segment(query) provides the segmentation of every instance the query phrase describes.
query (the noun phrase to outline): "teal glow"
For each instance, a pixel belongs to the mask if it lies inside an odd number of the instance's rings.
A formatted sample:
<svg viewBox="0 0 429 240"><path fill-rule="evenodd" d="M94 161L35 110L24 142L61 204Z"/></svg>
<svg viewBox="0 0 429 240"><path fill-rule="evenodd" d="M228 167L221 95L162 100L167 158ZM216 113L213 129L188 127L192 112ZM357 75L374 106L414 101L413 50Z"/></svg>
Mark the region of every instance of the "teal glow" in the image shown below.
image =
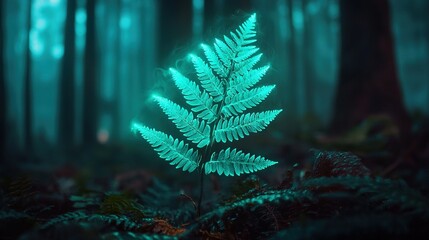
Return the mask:
<svg viewBox="0 0 429 240"><path fill-rule="evenodd" d="M279 16L279 22L278 20L279 30L280 36L282 40L287 39L288 35L288 31L286 19L287 19L287 10L286 3L283 1L279 1L279 3L277 7L277 11Z"/></svg>
<svg viewBox="0 0 429 240"><path fill-rule="evenodd" d="M302 29L304 24L304 16L302 10L298 8L294 8L293 11L293 24L296 29Z"/></svg>
<svg viewBox="0 0 429 240"><path fill-rule="evenodd" d="M86 24L85 26L86 20L86 11L82 8L81 8L76 11L75 20L75 31L77 36L84 36L86 32Z"/></svg>
<svg viewBox="0 0 429 240"><path fill-rule="evenodd" d="M328 12L331 17L336 18L339 16L339 8L338 4L329 4Z"/></svg>
<svg viewBox="0 0 429 240"><path fill-rule="evenodd" d="M320 7L321 7L319 3L314 2L310 2L307 7L306 10L307 10L309 14L313 15L317 13L318 11L319 13Z"/></svg>
<svg viewBox="0 0 429 240"><path fill-rule="evenodd" d="M153 93L151 96L152 99L155 100L159 99L160 97L157 93Z"/></svg>
<svg viewBox="0 0 429 240"><path fill-rule="evenodd" d="M204 0L193 0L193 7L196 9L200 10L204 8Z"/></svg>
<svg viewBox="0 0 429 240"><path fill-rule="evenodd" d="M61 0L49 0L49 3L53 6L55 6L61 3Z"/></svg>
<svg viewBox="0 0 429 240"><path fill-rule="evenodd" d="M47 23L46 19L41 18L37 20L36 23L36 27L38 30L42 30L46 29L47 25Z"/></svg>
<svg viewBox="0 0 429 240"><path fill-rule="evenodd" d="M120 27L125 30L130 28L132 24L132 22L131 17L127 14L123 14L125 15L121 16L120 23Z"/></svg>
<svg viewBox="0 0 429 240"><path fill-rule="evenodd" d="M62 44L59 44L55 46L51 49L51 53L52 55L55 59L59 59L62 58L62 57L64 53L64 48Z"/></svg>
<svg viewBox="0 0 429 240"><path fill-rule="evenodd" d="M190 53L189 55L188 53L188 59L192 61L193 60L194 60L196 56L194 54Z"/></svg>
<svg viewBox="0 0 429 240"><path fill-rule="evenodd" d="M42 40L39 35L39 32L36 30L32 29L30 32L30 49L33 55L36 56L40 56L44 53L45 47L45 46Z"/></svg>
<svg viewBox="0 0 429 240"><path fill-rule="evenodd" d="M85 23L86 21L86 13L85 9L81 8L76 11L76 15L75 17L76 23L81 24Z"/></svg>
<svg viewBox="0 0 429 240"><path fill-rule="evenodd" d="M192 25L194 38L198 40L199 39L201 39L203 31L204 17L204 0L193 0L193 23Z"/></svg>

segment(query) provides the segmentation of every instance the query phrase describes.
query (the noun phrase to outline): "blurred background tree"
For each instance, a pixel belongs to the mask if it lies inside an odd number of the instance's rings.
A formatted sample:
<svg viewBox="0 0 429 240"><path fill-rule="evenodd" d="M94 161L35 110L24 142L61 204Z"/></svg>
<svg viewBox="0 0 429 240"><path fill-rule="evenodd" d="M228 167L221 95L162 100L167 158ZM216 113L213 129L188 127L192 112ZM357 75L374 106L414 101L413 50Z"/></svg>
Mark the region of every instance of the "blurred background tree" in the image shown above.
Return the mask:
<svg viewBox="0 0 429 240"><path fill-rule="evenodd" d="M83 146L90 148L100 144L128 145L132 137L129 128L130 120L136 118L159 125L164 116L157 114L149 98L152 92L175 94L165 70L171 66L186 69L188 52L199 51L198 45L231 30L251 13L258 13L258 38L266 59L273 65L266 80L279 86L268 104L286 110L278 124L273 126L271 131L279 145L290 137L305 132L326 131L329 127L338 133L346 131L371 115L383 113L391 117L402 130L410 127L409 114L427 116L429 97L429 22L426 16L429 4L426 0L405 1L387 0L366 1L316 0L234 0L230 1L222 0L143 0L3 0L1 4L1 37L0 45L2 60L0 76L2 147L10 153L22 153L43 149L72 149Z"/></svg>

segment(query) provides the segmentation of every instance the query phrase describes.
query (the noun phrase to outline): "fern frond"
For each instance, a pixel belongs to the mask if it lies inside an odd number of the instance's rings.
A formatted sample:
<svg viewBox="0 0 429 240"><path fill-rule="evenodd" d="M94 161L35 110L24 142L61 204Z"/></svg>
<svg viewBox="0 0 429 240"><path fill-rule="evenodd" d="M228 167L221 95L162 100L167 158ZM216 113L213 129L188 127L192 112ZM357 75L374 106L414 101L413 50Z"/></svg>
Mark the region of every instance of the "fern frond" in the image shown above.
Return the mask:
<svg viewBox="0 0 429 240"><path fill-rule="evenodd" d="M206 149L210 159L202 159L197 149L219 142L238 140L246 136L264 130L282 110L274 110L262 112L242 114L246 110L256 106L267 98L276 85L270 85L253 88L264 77L270 66L254 67L261 60L262 54L256 44L256 14L252 14L248 19L235 30L214 41L213 45L200 44L206 58L190 54L200 85L173 68L169 69L175 84L181 92L186 102L192 108L188 110L166 98L156 97L156 100L162 109L188 140L197 145L196 150L192 149L185 143L166 134L139 124L134 124L133 129L139 131L145 140L149 142L161 158L165 159L178 168L191 172L198 168L207 174L215 172L229 176L261 170L276 163L259 156L245 154L241 151L229 148L213 154L211 148Z"/></svg>
<svg viewBox="0 0 429 240"><path fill-rule="evenodd" d="M235 95L236 94L249 89L259 82L269 69L270 67L271 66L267 65L266 66L255 69L253 69L242 75L238 74L231 80L229 88L227 94L227 96L231 97Z"/></svg>
<svg viewBox="0 0 429 240"><path fill-rule="evenodd" d="M86 220L92 222L97 222L114 225L114 226L123 228L124 230L128 231L132 230L136 230L143 227L143 226L148 225L154 221L152 218L140 218L137 223L128 217L129 216L124 215L120 215L110 214L106 215L98 214L94 214L89 216Z"/></svg>
<svg viewBox="0 0 429 240"><path fill-rule="evenodd" d="M220 217L223 219L224 214L235 209L240 208L246 208L250 207L253 208L263 206L266 204L284 204L300 202L313 202L315 199L314 195L308 190L291 190L271 190L265 191L259 194L253 195L243 199L239 199L226 205L218 207L204 215L200 218L199 222L202 223L213 220L214 217Z"/></svg>
<svg viewBox="0 0 429 240"><path fill-rule="evenodd" d="M222 107L222 112L225 116L229 116L236 115L243 112L247 109L251 108L255 106L261 102L266 99L266 98L271 92L275 87L275 85L270 85L268 86L264 86L247 91L244 91L232 97L227 97L225 101L226 105Z"/></svg>
<svg viewBox="0 0 429 240"><path fill-rule="evenodd" d="M31 217L31 216L25 213L16 211L17 210L9 209L2 209L4 210L0 210L0 221L14 219L30 219Z"/></svg>
<svg viewBox="0 0 429 240"><path fill-rule="evenodd" d="M209 123L213 121L216 117L217 105L213 105L213 101L211 97L205 91L201 91L196 83L190 80L184 76L176 70L170 67L170 72L176 85L182 92L186 101L192 108L191 110L194 112L201 112L196 116L208 121Z"/></svg>
<svg viewBox="0 0 429 240"><path fill-rule="evenodd" d="M121 240L175 240L180 239L176 236L172 236L160 234L143 233L127 231L118 231L114 232L110 232L103 235L101 235L101 239L106 240L110 240L114 239Z"/></svg>
<svg viewBox="0 0 429 240"><path fill-rule="evenodd" d="M222 101L224 93L224 89L221 82L214 74L208 65L199 57L192 54L191 53L191 58L195 68L197 72L197 75L200 81L202 86L213 98L213 102L218 102Z"/></svg>
<svg viewBox="0 0 429 240"><path fill-rule="evenodd" d="M256 42L256 33L255 29L256 21L256 14L252 14L236 31L236 34L231 33L231 35L235 41L236 45L236 54L234 60L235 63L238 63L242 61L247 59L254 54L260 49L254 46L246 46L252 43Z"/></svg>
<svg viewBox="0 0 429 240"><path fill-rule="evenodd" d="M217 55L221 61L224 65L227 70L227 72L229 72L230 68L232 64L231 64L234 58L236 53L235 52L236 49L233 49L229 48L227 44L221 40L217 39L215 39L214 47Z"/></svg>
<svg viewBox="0 0 429 240"><path fill-rule="evenodd" d="M233 42L235 41L225 35L223 36L224 38L224 40L226 44L227 44L230 49L236 49L237 46L235 42Z"/></svg>
<svg viewBox="0 0 429 240"><path fill-rule="evenodd" d="M147 142L153 147L160 157L170 162L169 165L177 165L176 167L177 169L182 168L183 171L193 172L198 166L199 157L198 152L194 150L182 141L180 141L164 133L147 127L143 125L137 123L133 123L132 128L134 131L138 131Z"/></svg>
<svg viewBox="0 0 429 240"><path fill-rule="evenodd" d="M252 38L256 37L255 24L256 26L256 14L254 13L241 25L240 24L239 29L236 30L237 35L238 33L238 38L233 36L236 41L237 45L242 46L250 44L255 42L257 40Z"/></svg>
<svg viewBox="0 0 429 240"><path fill-rule="evenodd" d="M251 133L255 133L264 130L272 120L273 121L276 117L282 110L273 110L271 111L260 112L254 113L249 113L223 120L224 119L220 120L215 129L215 142L222 142L226 143L227 141L240 140L238 139L243 138Z"/></svg>
<svg viewBox="0 0 429 240"><path fill-rule="evenodd" d="M210 140L210 126L203 120L194 119L193 113L188 111L177 104L167 99L162 97L156 96L155 99L164 112L168 117L188 139L197 145L197 147L201 148L209 144Z"/></svg>
<svg viewBox="0 0 429 240"><path fill-rule="evenodd" d="M201 44L203 51L210 64L210 67L221 77L227 77L227 72L225 67L222 63L218 56L216 54L211 47L205 44Z"/></svg>
<svg viewBox="0 0 429 240"><path fill-rule="evenodd" d="M259 48L258 48L254 46L244 46L246 47L242 47L238 53L236 58L234 58L235 63L236 62L240 62L247 59L251 56L259 51Z"/></svg>
<svg viewBox="0 0 429 240"><path fill-rule="evenodd" d="M224 174L227 176L231 176L238 175L245 173L249 173L264 169L277 163L277 162L265 159L264 157L252 155L248 153L246 154L240 150L227 148L226 150L222 150L218 153L213 153L210 160L205 165L205 174L209 174L216 171L220 175Z"/></svg>
<svg viewBox="0 0 429 240"><path fill-rule="evenodd" d="M217 57L223 65L224 69L222 77L228 77L228 73L235 68L235 64L243 61L249 58L260 49L255 46L249 44L256 42L256 33L255 29L256 19L256 14L252 14L250 18L244 22L235 32L230 32L232 39L224 35L224 41L219 39L215 39L214 47ZM209 57L214 58L213 55Z"/></svg>
<svg viewBox="0 0 429 240"><path fill-rule="evenodd" d="M86 213L80 210L72 212L70 212L63 214L51 219L47 222L43 224L40 228L42 229L46 229L52 226L63 223L71 221L80 221L86 219L88 219L90 216Z"/></svg>
<svg viewBox="0 0 429 240"><path fill-rule="evenodd" d="M234 72L232 74L232 79L235 79L240 77L241 76L245 75L250 71L251 71L254 66L259 62L262 57L262 53L255 55L243 61L239 62L235 64Z"/></svg>

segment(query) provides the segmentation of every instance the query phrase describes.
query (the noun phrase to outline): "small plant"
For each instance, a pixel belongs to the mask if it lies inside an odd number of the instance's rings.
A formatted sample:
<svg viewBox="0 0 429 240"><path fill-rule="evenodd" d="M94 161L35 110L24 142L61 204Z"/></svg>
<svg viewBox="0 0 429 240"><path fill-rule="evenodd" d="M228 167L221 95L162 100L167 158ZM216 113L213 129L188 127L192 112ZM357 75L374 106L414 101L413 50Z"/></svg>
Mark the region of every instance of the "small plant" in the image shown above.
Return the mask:
<svg viewBox="0 0 429 240"><path fill-rule="evenodd" d="M197 148L191 148L185 141L176 139L171 136L136 122L131 123L133 131L138 131L147 142L158 152L159 156L184 171L192 172L198 168L201 175L200 198L198 204L198 212L199 214L203 190L203 175L215 172L220 175L231 176L249 173L264 169L277 163L260 156L252 155L237 149L223 149L218 152L213 152L212 148L215 143L225 143L235 141L257 132L264 130L276 117L282 110L270 110L261 112L243 113L248 109L254 107L266 99L275 87L275 85L264 86L252 88L259 82L269 69L269 65L254 68L261 58L262 54L258 53L259 48L253 45L256 41L256 14L252 14L235 32L230 32L230 36L223 36L223 41L216 38L213 47L201 44L205 56L208 62L193 54L189 55L202 88L174 68L169 69L174 82L191 108L189 111L168 99L160 96L154 96L155 100L167 116L178 128L189 141L195 144Z"/></svg>

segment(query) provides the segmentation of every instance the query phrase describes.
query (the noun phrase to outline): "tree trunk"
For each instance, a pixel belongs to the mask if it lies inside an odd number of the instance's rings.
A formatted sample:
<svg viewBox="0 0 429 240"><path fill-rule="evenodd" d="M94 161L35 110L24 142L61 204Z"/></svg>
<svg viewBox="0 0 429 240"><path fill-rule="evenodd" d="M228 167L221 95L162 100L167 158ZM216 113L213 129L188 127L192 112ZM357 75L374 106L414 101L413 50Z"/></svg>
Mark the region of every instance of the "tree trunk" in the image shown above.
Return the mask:
<svg viewBox="0 0 429 240"><path fill-rule="evenodd" d="M75 91L74 87L75 73L75 15L77 4L77 0L67 0L67 11L65 27L64 54L62 62L62 67L60 83L59 96L60 101L59 108L59 128L58 132L59 136L60 144L65 147L69 147L73 145L74 141L75 127Z"/></svg>
<svg viewBox="0 0 429 240"><path fill-rule="evenodd" d="M289 84L288 88L292 91L288 91L288 95L287 97L289 105L287 106L290 112L289 116L292 116L291 123L292 126L297 126L297 118L298 114L297 105L297 76L296 67L297 69L296 60L296 54L295 31L295 27L293 21L294 14L293 7L293 0L287 0L288 14L289 19L288 20L290 33L290 37L288 46L289 60Z"/></svg>
<svg viewBox="0 0 429 240"><path fill-rule="evenodd" d="M204 3L204 14L203 12L204 18L203 37L214 29L214 27L217 22L218 18L219 18L223 15L225 3L225 0L205 0Z"/></svg>
<svg viewBox="0 0 429 240"><path fill-rule="evenodd" d="M250 0L237 0L233 1L226 1L226 3L224 6L224 16L229 17L233 15L242 14L252 14L252 12L250 12L252 9L252 1Z"/></svg>
<svg viewBox="0 0 429 240"><path fill-rule="evenodd" d="M160 23L160 34L159 55L159 59L162 61L161 65L171 65L173 59L169 59L173 52L179 48L179 55L175 55L174 57L183 57L186 53L180 56L180 49L187 44L191 38L192 34L192 0L175 1L167 0L161 0L160 3L159 19Z"/></svg>
<svg viewBox="0 0 429 240"><path fill-rule="evenodd" d="M96 0L87 0L87 11L86 34L86 42L84 56L84 74L83 97L83 114L82 133L84 146L91 147L95 145L97 141L96 135L97 137L98 103L98 86L97 71L98 67L97 62L96 39L95 10L96 4Z"/></svg>
<svg viewBox="0 0 429 240"><path fill-rule="evenodd" d="M0 163L5 160L6 142L6 137L7 131L6 133L7 115L7 107L6 84L6 78L4 70L5 61L4 60L4 38L5 34L4 21L4 1L0 1L0 33L3 37L0 37Z"/></svg>
<svg viewBox="0 0 429 240"><path fill-rule="evenodd" d="M385 114L391 117L404 133L410 129L410 121L403 103L402 95L396 71L392 36L390 26L389 0L340 0L341 42L340 71L335 102L335 110L331 127L333 132L343 132L354 126L370 115L377 114Z"/></svg>
<svg viewBox="0 0 429 240"><path fill-rule="evenodd" d="M121 67L122 55L121 42L122 42L120 22L122 14L122 0L117 0L116 3L117 18L115 27L116 33L115 51L116 59L115 57L116 62L114 68L114 85L115 93L113 102L112 121L112 127L111 131L112 139L117 141L119 140L120 120L120 113L119 111L121 92L120 88L121 86L120 82L121 78Z"/></svg>
<svg viewBox="0 0 429 240"><path fill-rule="evenodd" d="M32 152L32 120L33 116L32 115L32 84L31 80L32 66L32 56L30 46L30 33L32 25L32 1L28 1L27 18L27 31L26 54L26 64L24 76L24 143L25 149L28 154Z"/></svg>
<svg viewBox="0 0 429 240"><path fill-rule="evenodd" d="M314 86L314 72L313 63L314 53L313 48L311 44L313 40L311 22L312 24L311 16L307 10L307 6L309 2L308 0L302 0L302 9L304 18L303 35L303 56L304 72L303 72L305 100L305 115L309 116L313 116L314 112L314 96L313 92Z"/></svg>

